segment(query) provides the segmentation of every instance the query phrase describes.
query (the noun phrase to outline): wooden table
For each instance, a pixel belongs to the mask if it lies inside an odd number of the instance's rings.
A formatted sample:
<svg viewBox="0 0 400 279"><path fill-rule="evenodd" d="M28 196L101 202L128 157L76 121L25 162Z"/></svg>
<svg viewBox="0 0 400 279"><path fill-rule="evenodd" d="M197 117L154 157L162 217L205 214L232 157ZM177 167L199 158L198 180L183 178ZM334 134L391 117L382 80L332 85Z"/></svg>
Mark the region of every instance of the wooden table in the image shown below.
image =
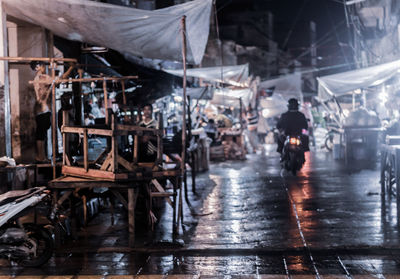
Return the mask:
<svg viewBox="0 0 400 279"><path fill-rule="evenodd" d="M146 197L147 211L149 218L152 216L152 198L161 198L166 199L173 209L173 232L176 233L178 228L177 223L176 209L178 192L180 193L180 188L181 180L180 170L165 170L158 172L153 172L152 176L142 177L136 179L116 181L112 180L98 179L69 176L63 176L53 180L48 183L48 187L53 190L53 206L59 207L67 200L74 191L76 192L82 189L90 189L103 187L108 189L122 204L128 212L129 244L130 247L134 246L135 236L135 209L140 189L144 191ZM173 192L166 192L156 179L161 177L169 179L173 185ZM127 202L120 191L127 190L128 194ZM179 195L179 215L181 215L181 195ZM60 190L65 190L63 195L59 196ZM156 191L152 191L153 185Z"/></svg>
<svg viewBox="0 0 400 279"><path fill-rule="evenodd" d="M49 188L53 190L53 206L61 206L64 201L68 199L71 194L75 191L79 191L81 189L85 189L99 187L105 187L109 189L120 201L123 205L128 211L129 235L129 246L133 246L135 237L135 214L136 202L138 195L138 189L137 184L131 182L121 183L113 181L101 180L68 176L64 176L53 180L49 182ZM127 189L128 193L128 202L118 191L122 189ZM63 195L59 197L59 190L66 190Z"/></svg>

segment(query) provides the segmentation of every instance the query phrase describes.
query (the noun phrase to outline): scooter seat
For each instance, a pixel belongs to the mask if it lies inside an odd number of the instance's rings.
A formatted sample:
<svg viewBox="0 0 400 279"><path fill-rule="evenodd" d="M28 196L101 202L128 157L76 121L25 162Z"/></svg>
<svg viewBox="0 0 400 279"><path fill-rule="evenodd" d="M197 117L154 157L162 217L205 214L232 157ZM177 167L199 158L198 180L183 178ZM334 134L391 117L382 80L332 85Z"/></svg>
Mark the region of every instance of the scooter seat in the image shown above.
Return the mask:
<svg viewBox="0 0 400 279"><path fill-rule="evenodd" d="M35 187L33 188L32 188L24 190L15 190L9 191L5 193L0 195L0 206L11 202L17 200L17 199L31 194L37 191L46 188L44 187Z"/></svg>

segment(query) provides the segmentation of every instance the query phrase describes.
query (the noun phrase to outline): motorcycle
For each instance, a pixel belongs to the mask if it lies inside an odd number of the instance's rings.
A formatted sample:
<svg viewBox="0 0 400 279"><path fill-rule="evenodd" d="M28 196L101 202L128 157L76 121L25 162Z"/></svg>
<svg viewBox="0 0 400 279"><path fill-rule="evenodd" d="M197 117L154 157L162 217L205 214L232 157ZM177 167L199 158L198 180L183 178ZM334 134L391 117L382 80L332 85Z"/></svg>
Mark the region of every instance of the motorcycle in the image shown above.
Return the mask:
<svg viewBox="0 0 400 279"><path fill-rule="evenodd" d="M302 167L305 162L304 152L302 143L301 136L286 136L286 140L285 140L283 148L281 157L281 161L282 167L286 169L287 171L291 171L294 176Z"/></svg>
<svg viewBox="0 0 400 279"><path fill-rule="evenodd" d="M26 223L22 224L18 218L26 216L29 211L34 209L36 205L49 196L49 192L43 187L36 187L26 190L22 190L10 191L0 195L0 258L4 258L23 266L28 267L37 267L42 265L48 261L52 255L54 250L54 245L52 235L44 226L32 223Z"/></svg>

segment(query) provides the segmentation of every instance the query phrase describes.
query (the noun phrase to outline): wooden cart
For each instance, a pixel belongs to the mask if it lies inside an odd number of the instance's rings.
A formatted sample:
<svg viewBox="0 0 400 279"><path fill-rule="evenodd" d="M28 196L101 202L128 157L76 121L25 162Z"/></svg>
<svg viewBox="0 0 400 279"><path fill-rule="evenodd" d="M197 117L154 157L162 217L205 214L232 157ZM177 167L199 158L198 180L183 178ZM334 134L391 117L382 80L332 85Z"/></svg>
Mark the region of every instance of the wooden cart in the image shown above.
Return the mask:
<svg viewBox="0 0 400 279"><path fill-rule="evenodd" d="M176 209L179 197L179 213L181 217L182 199L180 194L182 174L180 162L173 161L168 164L163 161L163 152L162 139L163 131L161 118L159 118L159 129L145 128L129 124L119 124L113 113L110 118L110 124L102 127L85 127L67 126L68 120L68 111L63 111L63 125L61 129L64 146L62 172L63 176L53 180L49 183L49 187L54 190L54 205L59 206L74 192L95 187L104 187L110 190L121 202L128 211L129 220L130 246L134 243L134 219L136 203L139 191L143 192L146 199L149 222L152 226L154 222L152 207L152 198L165 198L173 209L173 233L178 231L178 221ZM157 155L154 162L140 162L138 157L140 145L140 139L144 136L150 136L157 139ZM89 161L88 141L90 136L106 137L107 145L97 159ZM78 134L83 143L83 158L79 160L74 159L70 153L69 138L70 134ZM133 144L131 148L132 158L123 157L118 150L118 142L127 137L133 137ZM169 180L173 186L173 191L166 192L158 180L160 178ZM121 192L128 190L128 201L126 201ZM63 195L59 196L59 190L66 190Z"/></svg>

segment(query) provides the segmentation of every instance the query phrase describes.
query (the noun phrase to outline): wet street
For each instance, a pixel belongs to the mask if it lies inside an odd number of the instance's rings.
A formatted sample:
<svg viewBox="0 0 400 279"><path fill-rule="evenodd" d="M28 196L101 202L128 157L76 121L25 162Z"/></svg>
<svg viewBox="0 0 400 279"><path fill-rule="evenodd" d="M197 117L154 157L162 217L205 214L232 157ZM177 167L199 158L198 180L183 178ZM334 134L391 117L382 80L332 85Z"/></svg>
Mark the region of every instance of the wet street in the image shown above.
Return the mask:
<svg viewBox="0 0 400 279"><path fill-rule="evenodd" d="M209 172L198 175L196 193L188 192L190 204L184 202L184 223L176 240L172 238L172 214L169 206L163 207L154 232L151 236L143 229L143 225L138 221L136 247L130 251L118 248L127 246L127 235L126 214L121 210L117 210L115 226L111 226L109 210L105 209L79 234L79 240L68 240L42 269L26 269L4 265L0 271L1 275L12 275L23 278L43 278L47 275L61 275L53 278L137 278L187 278L399 278L400 270L400 239L395 199L388 199L381 196L379 163L360 166L363 162L353 162L346 168L343 162L334 160L331 153L313 150L307 156L306 164L296 177L280 169L279 158L274 146L270 145L257 153L248 155L246 161L212 163Z"/></svg>

